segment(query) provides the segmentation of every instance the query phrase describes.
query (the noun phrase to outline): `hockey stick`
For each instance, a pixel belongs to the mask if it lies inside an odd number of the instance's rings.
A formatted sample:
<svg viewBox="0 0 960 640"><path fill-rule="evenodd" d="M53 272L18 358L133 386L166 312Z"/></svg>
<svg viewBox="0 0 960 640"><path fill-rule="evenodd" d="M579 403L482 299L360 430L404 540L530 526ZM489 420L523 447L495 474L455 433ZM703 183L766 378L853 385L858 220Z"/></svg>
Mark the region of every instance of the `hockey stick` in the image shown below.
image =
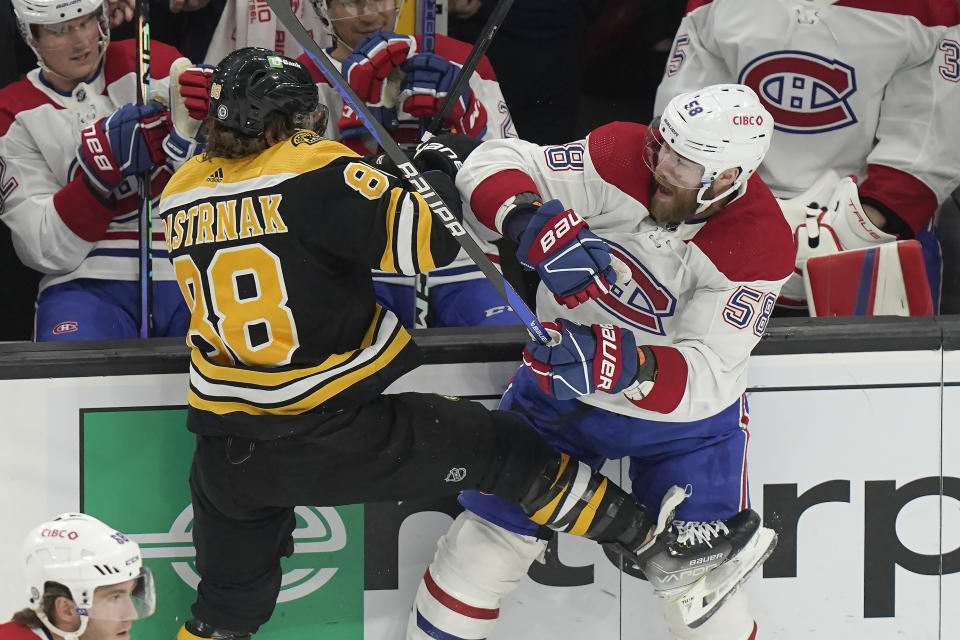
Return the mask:
<svg viewBox="0 0 960 640"><path fill-rule="evenodd" d="M420 4L420 23L421 47L424 52L431 53L435 52L436 26L436 0L418 0ZM414 286L413 328L426 328L429 309L429 287L428 276L425 272L415 275ZM420 117L420 139L429 138L431 135L425 135L429 125L426 117ZM449 93L444 100L449 101Z"/></svg>
<svg viewBox="0 0 960 640"><path fill-rule="evenodd" d="M140 320L139 337L144 338L150 337L153 333L152 284L152 213L151 170L137 176L138 190L140 198L138 219L139 243L138 247L139 267L138 277L140 288ZM142 106L149 100L150 44L149 13L149 0L137 0L136 5L137 29L138 40L137 49L137 105Z"/></svg>
<svg viewBox="0 0 960 640"><path fill-rule="evenodd" d="M426 130L427 139L438 132L451 113L454 105L466 88L469 80L486 51L512 5L514 0L499 0L489 17L482 31L461 68L453 84L440 108L431 121Z"/></svg>
<svg viewBox="0 0 960 640"><path fill-rule="evenodd" d="M440 197L418 171L379 121L373 117L367 106L345 80L328 55L312 38L290 9L289 0L266 0L277 17L353 109L390 159L395 163L406 179L424 199L433 214L456 239L536 340L547 345L550 339L545 329L533 313L453 215Z"/></svg>

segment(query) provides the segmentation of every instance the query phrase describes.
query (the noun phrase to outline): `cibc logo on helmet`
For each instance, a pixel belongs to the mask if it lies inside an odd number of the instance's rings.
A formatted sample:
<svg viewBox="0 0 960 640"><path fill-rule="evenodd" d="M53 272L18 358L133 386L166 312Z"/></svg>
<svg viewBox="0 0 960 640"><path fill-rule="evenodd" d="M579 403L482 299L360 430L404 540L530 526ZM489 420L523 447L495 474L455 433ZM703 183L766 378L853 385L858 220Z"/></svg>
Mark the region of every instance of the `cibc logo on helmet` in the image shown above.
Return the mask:
<svg viewBox="0 0 960 640"><path fill-rule="evenodd" d="M762 115L735 115L732 120L734 125L739 126L743 126L747 125L758 126L762 125L764 120Z"/></svg>

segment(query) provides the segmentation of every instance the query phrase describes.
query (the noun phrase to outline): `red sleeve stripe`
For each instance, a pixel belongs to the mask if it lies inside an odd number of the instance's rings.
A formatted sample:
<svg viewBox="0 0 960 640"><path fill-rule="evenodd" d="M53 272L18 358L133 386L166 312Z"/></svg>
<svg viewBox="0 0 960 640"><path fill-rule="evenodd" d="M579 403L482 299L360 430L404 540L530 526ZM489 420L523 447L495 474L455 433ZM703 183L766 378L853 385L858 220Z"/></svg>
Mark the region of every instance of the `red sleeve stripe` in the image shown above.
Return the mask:
<svg viewBox="0 0 960 640"><path fill-rule="evenodd" d="M902 0L839 0L835 6L839 6L900 15L912 16L926 26L951 26L957 24L960 19L960 5L954 0L913 0L909 3Z"/></svg>
<svg viewBox="0 0 960 640"><path fill-rule="evenodd" d="M643 409L665 414L672 412L678 407L686 390L688 374L688 366L686 360L676 348L664 346L658 346L648 345L655 356L657 363L657 376L656 381L650 393L644 398L638 401L630 400L634 404Z"/></svg>
<svg viewBox="0 0 960 640"><path fill-rule="evenodd" d="M712 0L688 0L686 8L685 15L686 15L698 8L712 3Z"/></svg>
<svg viewBox="0 0 960 640"><path fill-rule="evenodd" d="M482 608L469 605L455 598L444 591L435 583L428 568L424 575L424 583L428 591L435 600L448 609L464 616L477 619L486 620L496 620L499 616L499 609Z"/></svg>
<svg viewBox="0 0 960 640"><path fill-rule="evenodd" d="M870 164L867 170L867 178L859 188L860 200L871 199L879 202L906 222L916 235L935 214L938 205L935 193L925 184L913 176L903 171L883 165Z"/></svg>
<svg viewBox="0 0 960 640"><path fill-rule="evenodd" d="M104 206L90 191L84 183L81 172L70 182L58 191L53 198L54 207L60 217L69 229L79 237L88 242L95 242L101 239L115 213L114 209Z"/></svg>
<svg viewBox="0 0 960 640"><path fill-rule="evenodd" d="M502 234L502 230L498 225L497 214L503 204L512 197L518 194L526 192L538 193L538 189L532 179L522 171L513 169L498 172L484 179L473 191L470 197L470 207L480 222L489 228Z"/></svg>

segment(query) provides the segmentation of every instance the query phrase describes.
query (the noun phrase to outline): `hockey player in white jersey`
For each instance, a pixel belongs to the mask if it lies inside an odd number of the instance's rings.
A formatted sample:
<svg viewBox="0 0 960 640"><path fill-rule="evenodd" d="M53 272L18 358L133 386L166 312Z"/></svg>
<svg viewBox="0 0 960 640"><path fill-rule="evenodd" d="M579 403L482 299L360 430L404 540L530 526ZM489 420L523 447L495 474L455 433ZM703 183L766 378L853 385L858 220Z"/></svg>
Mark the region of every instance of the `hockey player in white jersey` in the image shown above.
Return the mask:
<svg viewBox="0 0 960 640"><path fill-rule="evenodd" d="M137 633L132 629L134 621L149 617L155 610L156 596L152 572L143 564L139 545L122 533L91 516L79 513L64 513L33 528L23 541L22 556L29 606L16 612L10 622L0 624L0 640L104 640L108 638L129 638Z"/></svg>
<svg viewBox="0 0 960 640"><path fill-rule="evenodd" d="M329 52L353 87L400 145L412 146L420 140L422 121L435 115L471 49L469 44L439 34L434 37L434 51L424 51L423 37L393 33L404 0L310 0L333 37L335 45ZM376 274L375 285L379 299L398 314L406 327L425 326L424 307L430 306L429 326L465 326L514 324L518 321L463 250L452 264L422 275L419 296L430 305L421 305L420 319L414 319L414 279L381 271ZM517 136L495 74L487 58L483 57L470 77L467 89L442 127L482 140ZM377 144L358 117L307 55L298 58L314 74L322 101L331 113L340 115L329 120L326 135L362 154L377 152ZM499 258L490 233L481 232L477 238L485 252L495 263Z"/></svg>
<svg viewBox="0 0 960 640"><path fill-rule="evenodd" d="M0 92L0 219L9 226L18 256L28 266L43 273L36 310L35 339L39 341L137 337L139 333L138 240L138 199L134 175L150 171L152 191L157 198L172 172L172 156L188 154L196 146L171 128L168 110L155 100L136 107L137 58L135 41L109 42L105 0L12 0L21 35L37 55L38 67ZM153 220L154 312L156 335L184 335L189 317L167 259L159 220ZM151 96L167 96L170 67L181 69L190 63L170 46L155 42L151 52Z"/></svg>
<svg viewBox="0 0 960 640"><path fill-rule="evenodd" d="M923 244L934 307L939 293L939 249L930 225L938 204L949 194L942 172L925 170L937 145L928 145L933 105L931 92L914 92L918 75L925 75L944 27L960 22L960 6L956 0L920 0L904 3L857 0L689 0L656 99L655 114L660 114L671 97L713 81L741 82L754 89L776 122L771 148L758 172L779 199L795 232L798 254L794 277L783 287L780 306L806 311L802 272L806 257L833 251L871 247L896 240L916 238ZM824 212L818 230L802 228L808 204L815 201Z"/></svg>
<svg viewBox="0 0 960 640"><path fill-rule="evenodd" d="M792 238L773 195L755 172L768 147L774 121L751 90L743 85L717 85L679 96L667 105L658 130L619 121L596 129L581 141L543 148L520 140L487 141L470 154L456 182L478 223L518 240L518 259L542 276L536 308L555 338L549 346L528 342L522 365L501 402L501 408L523 415L555 448L577 452L596 463L629 456L633 495L641 503L673 484L688 487L688 498L676 509L678 542L641 567L662 603L670 630L678 639L745 640L755 637L756 625L737 586L771 553L777 537L749 507L746 471L747 434L746 373L749 354L764 332L779 290L793 269ZM491 638L503 596L512 591L548 542L544 531L496 497L465 491L460 500L466 508L442 539L420 586L406 638Z"/></svg>

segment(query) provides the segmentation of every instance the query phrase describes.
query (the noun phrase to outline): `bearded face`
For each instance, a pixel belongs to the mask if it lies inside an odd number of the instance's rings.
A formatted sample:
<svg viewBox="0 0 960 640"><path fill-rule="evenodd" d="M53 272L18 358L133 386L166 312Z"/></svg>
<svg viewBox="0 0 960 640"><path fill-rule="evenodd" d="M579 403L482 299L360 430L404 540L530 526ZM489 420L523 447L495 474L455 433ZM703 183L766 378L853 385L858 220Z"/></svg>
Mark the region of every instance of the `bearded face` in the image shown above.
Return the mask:
<svg viewBox="0 0 960 640"><path fill-rule="evenodd" d="M679 187L671 184L655 173L653 179L655 188L648 207L652 217L662 224L678 224L694 219L698 206L697 197L698 189ZM704 194L705 201L714 197L714 187L711 185Z"/></svg>

